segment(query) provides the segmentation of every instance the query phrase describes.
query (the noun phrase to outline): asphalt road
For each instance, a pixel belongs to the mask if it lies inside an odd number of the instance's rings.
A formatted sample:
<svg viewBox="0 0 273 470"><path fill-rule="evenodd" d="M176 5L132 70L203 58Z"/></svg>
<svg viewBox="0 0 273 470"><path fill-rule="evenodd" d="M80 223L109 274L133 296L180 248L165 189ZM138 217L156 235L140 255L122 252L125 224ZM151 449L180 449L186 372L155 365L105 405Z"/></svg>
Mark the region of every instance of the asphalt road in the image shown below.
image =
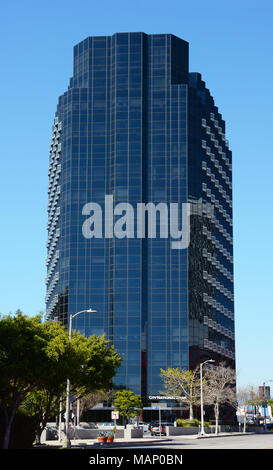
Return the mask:
<svg viewBox="0 0 273 470"><path fill-rule="evenodd" d="M143 443L141 444L137 443L130 445L122 445L123 448L168 449L189 449L193 450L198 449L267 449L273 449L273 433L271 434L258 434L229 436L213 438L193 439L186 439L182 437L176 438L172 438L172 441L169 441L157 443Z"/></svg>

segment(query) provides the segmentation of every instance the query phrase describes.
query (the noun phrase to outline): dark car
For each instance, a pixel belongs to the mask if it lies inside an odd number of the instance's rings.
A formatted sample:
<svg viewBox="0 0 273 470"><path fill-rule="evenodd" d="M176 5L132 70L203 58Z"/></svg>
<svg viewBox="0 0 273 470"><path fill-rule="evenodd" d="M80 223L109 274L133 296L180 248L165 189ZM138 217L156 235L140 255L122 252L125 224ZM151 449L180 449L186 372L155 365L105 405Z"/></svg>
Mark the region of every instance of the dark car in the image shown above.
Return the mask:
<svg viewBox="0 0 273 470"><path fill-rule="evenodd" d="M174 426L174 423L170 422L161 422L161 425L159 425L159 422L155 424L153 423L151 426L151 430L150 428L151 434L152 436L157 435L166 435L166 428L169 426Z"/></svg>
<svg viewBox="0 0 273 470"><path fill-rule="evenodd" d="M159 421L153 421L149 423L148 426L148 431L151 431L151 427L154 425L158 425L159 423Z"/></svg>

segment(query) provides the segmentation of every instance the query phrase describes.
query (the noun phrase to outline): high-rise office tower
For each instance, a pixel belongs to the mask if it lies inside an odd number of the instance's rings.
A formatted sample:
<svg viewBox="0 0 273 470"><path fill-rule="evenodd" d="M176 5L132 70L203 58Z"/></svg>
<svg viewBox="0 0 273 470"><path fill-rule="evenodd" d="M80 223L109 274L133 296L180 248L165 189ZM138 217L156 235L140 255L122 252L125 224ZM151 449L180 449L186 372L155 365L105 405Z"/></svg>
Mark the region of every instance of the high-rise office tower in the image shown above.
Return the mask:
<svg viewBox="0 0 273 470"><path fill-rule="evenodd" d="M103 37L89 37L75 46L73 76L67 91L60 97L54 122L50 156L49 177L47 285L46 301L48 318L58 318L66 324L68 314L91 308L97 312L80 314L73 320L73 328L87 335L104 333L124 358L115 378L116 386L125 387L145 397L163 390L159 370L170 367L193 368L208 358L225 361L235 368L234 330L232 202L232 158L225 135L225 122L199 73L188 73L188 43L170 34L147 35L143 33L121 33Z"/></svg>

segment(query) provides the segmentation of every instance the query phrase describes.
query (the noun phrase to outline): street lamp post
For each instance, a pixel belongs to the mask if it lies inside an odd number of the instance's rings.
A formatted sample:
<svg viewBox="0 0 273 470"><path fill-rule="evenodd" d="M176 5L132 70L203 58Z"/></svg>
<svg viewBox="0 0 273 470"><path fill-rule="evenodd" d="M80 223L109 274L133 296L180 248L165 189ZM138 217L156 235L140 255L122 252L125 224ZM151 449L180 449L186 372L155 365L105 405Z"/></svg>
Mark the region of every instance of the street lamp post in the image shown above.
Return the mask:
<svg viewBox="0 0 273 470"><path fill-rule="evenodd" d="M66 448L70 448L71 444L69 436L69 432L70 412L70 380L71 379L67 378L67 382L66 401ZM87 310L83 310L74 314L70 314L69 319L69 341L71 341L72 337L72 322L73 318L74 318L81 313L95 313L96 311L97 310L88 309Z"/></svg>
<svg viewBox="0 0 273 470"><path fill-rule="evenodd" d="M200 395L201 401L201 428L200 435L205 435L204 426L204 419L203 402L203 373L202 369L204 364L208 363L212 363L216 362L212 359L209 359L200 364Z"/></svg>
<svg viewBox="0 0 273 470"><path fill-rule="evenodd" d="M264 429L265 433L267 431L266 420L266 408L265 404L266 400L265 385L265 384L269 382L273 382L273 380L268 380L265 382L263 382L264 399Z"/></svg>

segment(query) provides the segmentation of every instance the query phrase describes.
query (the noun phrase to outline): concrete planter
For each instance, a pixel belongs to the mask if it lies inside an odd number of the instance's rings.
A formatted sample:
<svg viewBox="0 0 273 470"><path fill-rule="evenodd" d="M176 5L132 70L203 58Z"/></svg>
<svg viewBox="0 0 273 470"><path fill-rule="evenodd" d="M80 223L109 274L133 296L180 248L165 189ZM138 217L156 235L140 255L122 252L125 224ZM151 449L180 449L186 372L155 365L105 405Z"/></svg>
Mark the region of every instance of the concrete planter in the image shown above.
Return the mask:
<svg viewBox="0 0 273 470"><path fill-rule="evenodd" d="M178 427L171 426L166 428L166 436L173 436L192 435L197 435L199 432L199 427L193 427L195 426L189 427L184 427L176 426ZM205 432L206 434L210 434L214 431L210 428L205 427Z"/></svg>
<svg viewBox="0 0 273 470"><path fill-rule="evenodd" d="M102 428L75 427L71 426L70 428L69 435L70 439L97 439L99 431L114 431L114 426ZM143 428L134 428L129 425L125 431L123 427L117 427L115 435L115 438L123 438L125 437L129 440L133 438L143 438ZM42 435L41 442L44 442L48 440L54 440L58 439L58 430L55 423L50 423L44 431ZM64 433L62 430L62 436Z"/></svg>
<svg viewBox="0 0 273 470"><path fill-rule="evenodd" d="M142 438L143 436L143 428L128 428L124 430L124 438L127 439L138 438Z"/></svg>

